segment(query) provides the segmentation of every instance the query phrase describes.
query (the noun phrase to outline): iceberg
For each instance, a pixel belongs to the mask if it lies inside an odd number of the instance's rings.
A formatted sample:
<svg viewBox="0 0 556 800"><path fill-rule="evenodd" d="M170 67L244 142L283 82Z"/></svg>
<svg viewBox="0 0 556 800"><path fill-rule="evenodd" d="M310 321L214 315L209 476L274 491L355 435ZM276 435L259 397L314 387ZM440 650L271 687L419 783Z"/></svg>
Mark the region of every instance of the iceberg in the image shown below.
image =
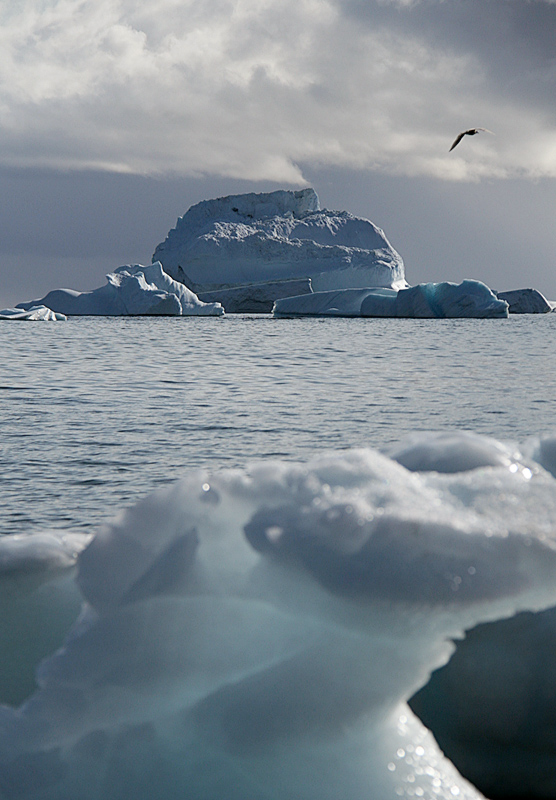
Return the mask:
<svg viewBox="0 0 556 800"><path fill-rule="evenodd" d="M312 287L310 279L300 279L252 284L225 289L214 290L210 292L199 292L198 297L204 302L220 302L224 308L226 313L271 313L274 303L278 299L312 292Z"/></svg>
<svg viewBox="0 0 556 800"><path fill-rule="evenodd" d="M320 209L318 196L312 188L304 190L241 194L204 201L192 206L154 251L153 259L161 262L165 271L174 278L199 293L257 283L302 279L310 279L315 291L340 288L376 286L399 288L406 285L402 259L387 240L382 230L369 221L346 212Z"/></svg>
<svg viewBox="0 0 556 800"><path fill-rule="evenodd" d="M102 528L86 546L68 557L67 542L50 542L48 561L55 569L37 569L32 536L15 557L11 594L29 594L28 574L34 575L33 592L48 574L52 586L70 577L83 608L60 646L37 665L36 688L21 705L0 707L0 797L12 800L114 800L118 799L265 800L294 797L298 800L393 800L397 797L480 799L482 795L444 757L432 736L407 705L410 698L453 653L453 641L474 625L512 617L518 612L545 610L556 603L556 486L553 474L493 440L462 437L458 443L465 455L452 471L410 470L385 454L368 448L321 454L305 462L262 461L242 469L191 472L173 486L151 495ZM429 440L427 466L459 459L457 438ZM2 615L10 613L10 595L3 597ZM9 554L0 562L9 569Z"/></svg>
<svg viewBox="0 0 556 800"><path fill-rule="evenodd" d="M120 316L129 315L164 315L177 316L204 315L221 316L225 311L219 303L204 303L189 289L166 274L159 262L148 265L129 265L120 267L113 272L107 275L107 284L90 292L82 292L66 289L53 290L42 299L17 304L17 308L26 310L42 304L57 313L69 316L74 315Z"/></svg>
<svg viewBox="0 0 556 800"><path fill-rule="evenodd" d="M424 318L493 318L508 317L508 306L506 302L498 299L485 283L474 280L465 280L458 284L450 282L429 283L419 284L399 292L397 299L397 315L401 317Z"/></svg>
<svg viewBox="0 0 556 800"><path fill-rule="evenodd" d="M303 295L281 299L275 302L273 313L275 317L296 316L386 317L417 318L503 318L508 317L508 304L498 297L481 281L465 280L459 284L444 282L419 284L398 290L385 288L344 289Z"/></svg>
<svg viewBox="0 0 556 800"><path fill-rule="evenodd" d="M0 319L7 320L20 320L43 321L64 321L68 318L62 313L56 312L42 304L40 300L32 303L28 309L23 309L19 307L0 310Z"/></svg>
<svg viewBox="0 0 556 800"><path fill-rule="evenodd" d="M364 303L368 303L369 316L396 316L396 300L398 291L390 289L367 289L341 289L319 292L279 299L274 304L272 313L275 317L298 316L329 316L358 317L362 316L362 307Z"/></svg>
<svg viewBox="0 0 556 800"><path fill-rule="evenodd" d="M509 305L509 314L516 314L547 313L552 312L553 308L550 302L546 299L542 293L535 289L529 288L500 292L496 292L498 298L506 301Z"/></svg>

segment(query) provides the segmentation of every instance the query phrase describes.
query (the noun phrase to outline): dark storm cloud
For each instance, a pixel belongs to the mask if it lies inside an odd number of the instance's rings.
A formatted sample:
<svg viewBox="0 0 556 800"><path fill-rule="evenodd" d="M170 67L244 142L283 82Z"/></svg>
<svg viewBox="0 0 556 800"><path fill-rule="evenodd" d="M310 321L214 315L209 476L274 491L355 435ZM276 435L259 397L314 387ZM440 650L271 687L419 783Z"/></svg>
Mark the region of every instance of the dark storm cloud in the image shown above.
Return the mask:
<svg viewBox="0 0 556 800"><path fill-rule="evenodd" d="M94 171L65 171L0 168L0 309L43 296L51 289L62 287L85 291L103 285L107 273L122 265L132 263L148 264L156 247L190 206L208 197L253 191L252 181L220 178L158 178ZM279 184L261 181L254 186L259 192L280 188Z"/></svg>
<svg viewBox="0 0 556 800"><path fill-rule="evenodd" d="M461 56L473 56L480 63L488 81L492 81L491 93L499 92L515 98L516 91L527 104L535 96L541 106L552 112L553 106L548 91L556 89L556 3L543 0L423 0L401 4L391 0L381 3L369 3L362 0L348 0L339 4L345 14L375 30L377 26L391 32L395 30L400 37L417 37L435 47L439 45Z"/></svg>

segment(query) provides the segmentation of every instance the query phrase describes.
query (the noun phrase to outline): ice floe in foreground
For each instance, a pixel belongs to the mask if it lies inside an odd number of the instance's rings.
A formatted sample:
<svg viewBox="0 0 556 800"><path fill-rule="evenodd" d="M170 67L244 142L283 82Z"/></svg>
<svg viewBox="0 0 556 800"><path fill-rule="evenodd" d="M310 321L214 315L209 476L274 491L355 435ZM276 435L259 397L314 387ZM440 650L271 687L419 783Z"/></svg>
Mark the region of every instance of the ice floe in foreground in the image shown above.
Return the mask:
<svg viewBox="0 0 556 800"><path fill-rule="evenodd" d="M398 291L384 288L349 289L321 292L276 300L273 310L274 316L396 317L407 318L499 318L508 316L508 304L499 298L481 281L465 280L459 284L448 282L418 284Z"/></svg>
<svg viewBox="0 0 556 800"><path fill-rule="evenodd" d="M319 455L305 463L260 462L243 470L199 471L142 501L101 530L81 554L79 543L50 542L45 565L32 549L44 550L45 539L30 537L16 554L0 538L0 563L13 580L2 600L2 619L14 617L14 597L44 614L45 626L56 624L56 613L36 591L44 584L61 588L64 609L81 600L84 608L61 647L37 666L38 689L18 708L0 708L0 797L21 800L141 800L187 798L191 800L283 800L385 800L403 797L478 799L481 795L459 775L406 702L452 654L453 640L478 623L512 617L517 611L545 609L556 603L556 482L551 473L507 446L486 438L455 435L399 444L395 458L412 459L412 470L372 448ZM529 453L543 452L549 466L553 450L536 442ZM20 662L34 658L21 644Z"/></svg>
<svg viewBox="0 0 556 800"><path fill-rule="evenodd" d="M554 729L556 714L555 692L556 678L556 607L540 613L524 612L505 620L481 624L467 633L448 664L434 673L430 681L411 701L411 706L433 731L442 749L463 773L489 797L547 798L556 796ZM521 457L515 447L469 433L444 433L440 434L414 434L387 451L389 455L412 470L448 472L483 469L498 466L514 470ZM526 441L521 449L529 461L533 475L539 464L556 477L556 435ZM501 498L510 513L517 513L518 498L511 493ZM548 509L554 508L554 490L543 500ZM547 521L545 527L547 536L554 538L554 524ZM519 524L527 525L524 518Z"/></svg>
<svg viewBox="0 0 556 800"><path fill-rule="evenodd" d="M164 272L160 263L154 263L146 266L138 265L121 266L107 276L107 284L93 291L82 292L66 289L53 290L41 299L18 304L18 309L28 309L40 304L65 315L96 315L100 316L157 315L183 316L196 315L222 315L225 311L219 303L203 303L194 293L181 283L177 282Z"/></svg>
<svg viewBox="0 0 556 800"><path fill-rule="evenodd" d="M0 681L0 700L5 703L20 704L35 688L35 667L40 660L54 651L61 643L80 611L82 600L74 580L77 557L90 540L91 535L69 532L44 531L36 534L15 534L0 537L0 646L1 658ZM5 797L0 788L0 797Z"/></svg>

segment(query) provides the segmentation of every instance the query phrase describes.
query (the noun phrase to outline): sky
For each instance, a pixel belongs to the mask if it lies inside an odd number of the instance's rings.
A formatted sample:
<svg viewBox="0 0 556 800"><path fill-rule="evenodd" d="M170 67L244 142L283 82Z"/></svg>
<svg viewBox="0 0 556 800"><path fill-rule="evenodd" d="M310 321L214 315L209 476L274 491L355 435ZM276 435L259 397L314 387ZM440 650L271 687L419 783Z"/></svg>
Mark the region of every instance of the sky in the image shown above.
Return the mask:
<svg viewBox="0 0 556 800"><path fill-rule="evenodd" d="M324 208L349 211L377 223L404 259L408 283L475 278L498 290L533 287L556 300L556 0L141 0L0 0L0 308L38 297L55 288L92 289L104 284L106 273L125 263L150 263L155 247L193 203L228 194L314 187ZM449 148L459 131L480 126L493 132L465 138L451 153Z"/></svg>

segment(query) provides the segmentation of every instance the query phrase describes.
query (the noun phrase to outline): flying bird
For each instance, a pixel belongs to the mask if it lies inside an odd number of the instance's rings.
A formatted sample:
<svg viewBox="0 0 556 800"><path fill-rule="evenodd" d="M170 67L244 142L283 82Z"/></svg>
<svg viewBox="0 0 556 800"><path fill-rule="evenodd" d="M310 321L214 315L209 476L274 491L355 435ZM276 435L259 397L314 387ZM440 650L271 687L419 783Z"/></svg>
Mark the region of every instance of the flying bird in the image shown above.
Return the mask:
<svg viewBox="0 0 556 800"><path fill-rule="evenodd" d="M481 127L476 128L472 128L459 133L455 140L451 146L449 151L452 151L459 143L466 134L471 136L475 135L480 132L487 132L493 135L495 134L491 131Z"/></svg>

